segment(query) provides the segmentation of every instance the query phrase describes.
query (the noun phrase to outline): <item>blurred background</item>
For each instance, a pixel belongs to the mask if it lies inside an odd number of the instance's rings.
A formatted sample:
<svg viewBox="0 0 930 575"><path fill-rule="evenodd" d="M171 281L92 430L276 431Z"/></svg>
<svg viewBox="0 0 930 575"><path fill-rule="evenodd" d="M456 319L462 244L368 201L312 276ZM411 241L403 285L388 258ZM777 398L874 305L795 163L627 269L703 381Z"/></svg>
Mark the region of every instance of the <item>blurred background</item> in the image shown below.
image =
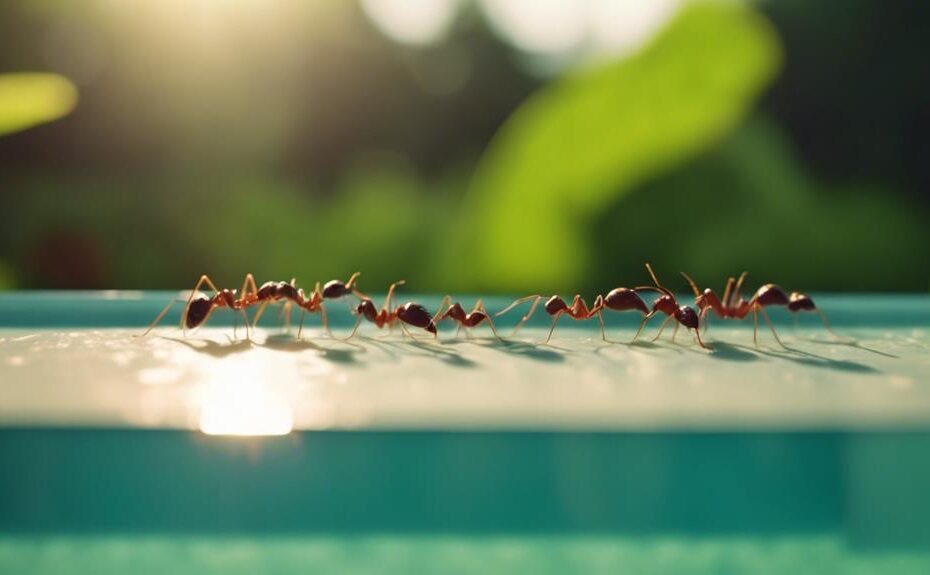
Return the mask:
<svg viewBox="0 0 930 575"><path fill-rule="evenodd" d="M928 22L930 4L850 0L711 3L675 0L382 0L297 2L280 0L4 0L0 13L0 288L190 288L201 272L233 288L249 270L263 280L296 278L304 285L362 271L362 290L378 291L400 277L416 292L604 292L615 286L646 283L643 261L650 260L667 284L681 290L680 270L688 271L703 285L720 289L726 277L748 268L753 284L771 281L800 290L926 292L930 287L930 107L930 78L924 70L930 39L915 22Z"/></svg>

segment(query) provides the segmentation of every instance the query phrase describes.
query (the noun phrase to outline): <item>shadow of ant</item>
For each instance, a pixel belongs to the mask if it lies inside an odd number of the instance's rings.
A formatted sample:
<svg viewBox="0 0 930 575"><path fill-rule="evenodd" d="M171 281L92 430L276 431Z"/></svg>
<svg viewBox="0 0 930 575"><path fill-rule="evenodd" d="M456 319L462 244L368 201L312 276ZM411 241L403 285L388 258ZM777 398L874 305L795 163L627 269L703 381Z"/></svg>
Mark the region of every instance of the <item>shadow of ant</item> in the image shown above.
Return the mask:
<svg viewBox="0 0 930 575"><path fill-rule="evenodd" d="M836 340L826 340L810 338L798 338L808 342L823 345L841 345L861 350L882 356L898 360L899 356L871 348L860 344L858 340L851 339L847 340L838 339Z"/></svg>
<svg viewBox="0 0 930 575"><path fill-rule="evenodd" d="M319 357L335 363L346 364L355 364L360 363L355 354L366 351L364 347L354 344L349 344L355 350L326 347L305 339L297 339L285 334L268 336L265 341L260 343L253 340L239 339L235 340L226 335L228 343L223 343L210 339L199 339L191 340L180 338L160 336L164 339L179 343L198 353L204 353L216 358L222 358L254 348L264 348L278 351L295 352L310 350L316 351Z"/></svg>
<svg viewBox="0 0 930 575"><path fill-rule="evenodd" d="M482 341L479 345L505 353L517 356L550 363L563 362L565 354L568 350L549 344L539 344L516 340L488 338Z"/></svg>
<svg viewBox="0 0 930 575"><path fill-rule="evenodd" d="M233 340L227 336L228 343L222 343L209 339L200 339L190 340L182 338L163 336L158 336L163 339L179 343L198 353L204 353L216 358L222 358L251 349L254 345L252 341L246 340Z"/></svg>
<svg viewBox="0 0 930 575"><path fill-rule="evenodd" d="M308 350L314 350L322 359L342 364L359 364L358 353L367 353L367 347L343 340L334 339L332 340L355 349L328 347L307 339L298 339L286 334L276 334L267 337L264 342L256 346L278 351L297 352Z"/></svg>
<svg viewBox="0 0 930 575"><path fill-rule="evenodd" d="M745 362L758 361L759 355L746 350L741 346L731 344L726 342L718 341L712 342L712 350L710 357L716 359L728 361Z"/></svg>
<svg viewBox="0 0 930 575"><path fill-rule="evenodd" d="M878 373L879 370L871 366L848 360L838 360L825 357L800 350L795 348L787 347L786 351L780 352L769 350L759 347L753 349L743 346L731 346L741 348L755 354L767 356L789 361L803 365L822 368L833 369L840 371L858 373Z"/></svg>
<svg viewBox="0 0 930 575"><path fill-rule="evenodd" d="M432 339L426 341L410 336L403 339L379 339L378 344L381 348L396 347L410 347L426 352L417 355L432 357L438 359L451 366L457 367L470 368L476 367L478 363L456 352L445 347L444 343L432 343Z"/></svg>

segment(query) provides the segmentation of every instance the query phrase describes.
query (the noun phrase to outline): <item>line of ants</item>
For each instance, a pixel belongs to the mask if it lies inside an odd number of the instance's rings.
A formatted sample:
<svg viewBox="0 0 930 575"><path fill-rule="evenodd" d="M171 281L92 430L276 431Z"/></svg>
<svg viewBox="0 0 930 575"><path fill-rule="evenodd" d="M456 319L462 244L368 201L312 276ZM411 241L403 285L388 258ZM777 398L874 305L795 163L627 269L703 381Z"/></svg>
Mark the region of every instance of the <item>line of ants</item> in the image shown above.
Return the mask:
<svg viewBox="0 0 930 575"><path fill-rule="evenodd" d="M247 274L240 290L218 289L208 276L202 275L191 292L181 316L181 330L193 329L204 325L216 309L225 308L238 312L245 321L247 340L269 303L284 303L281 312L289 327L293 306L301 310L297 338L301 337L305 314L320 313L322 326L332 338L325 303L353 295L359 300L351 310L357 317L353 328L344 341L355 337L362 322L366 320L379 328L399 326L407 336L415 337L408 328L421 329L438 338L437 324L450 319L470 336L470 330L485 322L497 340L503 340L482 300L478 300L470 312L449 296L444 297L436 314L432 314L422 305L411 301L394 306L395 288L405 284L403 280L391 284L382 306L377 308L374 301L356 288L359 275L357 271L347 281L333 280L323 285L317 282L309 294L296 286L296 280L265 283L258 287L252 274ZM835 336L826 317L809 296L799 292L787 292L775 284L764 284L747 300L739 293L748 274L728 278L722 297L709 288L701 291L694 280L685 273L681 274L693 290L696 308L679 304L673 293L661 284L650 264L646 262L645 267L654 284L630 288L618 287L603 295L598 295L590 308L580 295L575 295L570 306L559 296L531 295L519 298L493 316L500 316L525 303L531 302L528 310L515 326L510 338L531 318L543 300L546 313L553 319L543 343L549 342L560 319L565 315L579 322L597 317L603 341L621 343L608 339L603 318L604 310L620 312L635 311L643 316L631 343L636 341L649 321L658 314L666 316L653 340L657 340L670 322L674 321L673 342L681 325L693 332L696 343L703 348L710 349L701 336L702 330L706 332L710 313L721 319L742 319L753 314L753 341L757 344L758 316L762 316L780 346L787 348L779 337L765 308L775 306L786 307L791 313L812 312L819 314L827 331ZM172 301L158 315L142 335L146 335L157 326L176 302ZM642 296L644 291L658 296L648 305ZM199 291L205 285L214 293L207 297ZM250 321L246 309L258 307Z"/></svg>

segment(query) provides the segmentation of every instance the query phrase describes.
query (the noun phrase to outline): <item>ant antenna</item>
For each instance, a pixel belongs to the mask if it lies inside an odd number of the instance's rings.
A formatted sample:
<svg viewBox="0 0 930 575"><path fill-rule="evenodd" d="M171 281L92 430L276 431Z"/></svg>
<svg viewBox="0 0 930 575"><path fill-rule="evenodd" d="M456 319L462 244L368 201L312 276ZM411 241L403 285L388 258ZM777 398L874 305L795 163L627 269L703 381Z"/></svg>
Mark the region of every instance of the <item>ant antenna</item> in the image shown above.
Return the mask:
<svg viewBox="0 0 930 575"><path fill-rule="evenodd" d="M699 289L693 279L689 275L684 272L679 272L686 280L688 282L694 293L695 297L699 297L700 293Z"/></svg>
<svg viewBox="0 0 930 575"><path fill-rule="evenodd" d="M672 293L667 289L662 286L648 261L645 266L655 285L653 286L639 286L633 289L638 290L650 290L657 291L661 293L669 296L674 297Z"/></svg>
<svg viewBox="0 0 930 575"><path fill-rule="evenodd" d="M664 289L663 287L657 278L650 264L647 262L645 266L649 274L657 287Z"/></svg>

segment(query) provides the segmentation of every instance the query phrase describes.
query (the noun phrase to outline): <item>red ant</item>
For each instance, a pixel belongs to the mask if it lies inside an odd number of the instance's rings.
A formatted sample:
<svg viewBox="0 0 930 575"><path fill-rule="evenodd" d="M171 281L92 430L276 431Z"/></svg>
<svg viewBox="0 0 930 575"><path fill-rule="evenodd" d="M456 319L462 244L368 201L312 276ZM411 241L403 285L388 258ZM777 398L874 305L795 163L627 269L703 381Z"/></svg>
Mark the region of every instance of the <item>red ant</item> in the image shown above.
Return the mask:
<svg viewBox="0 0 930 575"><path fill-rule="evenodd" d="M554 318L547 336L542 343L548 343L558 321L564 313L576 320L585 320L597 316L603 341L608 341L602 314L603 310L624 311L637 310L646 315L649 311L648 307L635 290L621 287L613 290L605 296L598 295L595 300L593 306L589 309L580 295L576 294L569 307L559 295L552 295L545 303L545 311ZM524 323L531 318L543 296L539 295L530 295L517 300L495 315L499 316L509 311L516 306L533 299L531 307L515 327L512 335L516 333Z"/></svg>
<svg viewBox="0 0 930 575"><path fill-rule="evenodd" d="M547 336L541 343L548 343L560 318L566 314L578 321L590 319L596 315L601 325L602 334L606 340L601 312L604 305L604 296L597 296L593 306L589 309L581 296L576 294L570 307L559 295L554 295L547 299L544 306L546 313L554 318ZM501 316L517 306L528 301L533 301L528 311L516 325L511 335L516 334L523 324L531 318L544 296L540 295L530 295L518 299L494 315Z"/></svg>
<svg viewBox="0 0 930 575"><path fill-rule="evenodd" d="M407 329L405 324L424 329L437 337L437 329L433 319L425 307L419 304L408 302L391 310L392 299L396 287L405 284L404 279L390 285L383 307L377 311L371 299L366 296L360 296L360 301L353 312L359 316L351 333L345 340L354 337L361 323L362 319L366 319L381 328L386 325L391 328L398 322L405 334L414 337Z"/></svg>
<svg viewBox="0 0 930 575"><path fill-rule="evenodd" d="M700 315L702 319L711 309L719 318L730 319L743 319L751 312L753 313L754 335L754 343L757 343L758 316L760 312L771 330L776 340L783 348L788 349L776 333L774 326L764 308L768 306L786 306L791 313L806 311L818 312L828 332L835 336L824 313L814 305L812 298L800 292L786 293L780 286L773 284L766 284L758 289L750 300L743 299L740 294L740 289L748 273L744 271L736 281L733 277L728 278L722 299L717 296L714 291L708 288L701 292L692 278L685 273L681 272L694 292L696 305L701 309Z"/></svg>
<svg viewBox="0 0 930 575"><path fill-rule="evenodd" d="M253 320L253 327L257 324L266 307L269 303L281 301L285 302L282 312L289 327L291 305L297 305L301 310L301 317L297 337L300 338L304 319L306 313L320 313L322 325L329 335L333 336L328 324L327 314L324 305L325 300L332 300L339 299L351 293L362 299L366 297L355 286L358 277L361 272L355 272L348 281L332 280L328 282L321 288L318 281L308 298L302 288L296 288L294 278L290 283L282 282L267 282L257 289L257 301L261 304Z"/></svg>
<svg viewBox="0 0 930 575"><path fill-rule="evenodd" d="M502 339L498 333L490 315L485 308L481 299L478 300L471 312L466 313L464 309L459 302L451 303L451 297L447 295L442 301L436 314L433 318L434 323L438 323L446 319L451 319L459 324L457 332L463 328L466 330L466 334L470 334L469 329L478 326L481 322L486 322L494 335L498 340Z"/></svg>
<svg viewBox="0 0 930 575"><path fill-rule="evenodd" d="M644 318L634 339L638 337L646 323L657 313L663 313L668 316L661 326L653 341L657 340L661 335L668 322L674 319L677 323L672 338L673 342L680 325L684 325L688 329L693 329L697 343L703 348L712 349L701 340L699 328L700 319L694 309L688 306L679 306L673 294L661 285L649 263L644 264L655 285L651 286L642 286L635 288L637 291L646 290L656 291L662 295L653 302L652 309Z"/></svg>
<svg viewBox="0 0 930 575"><path fill-rule="evenodd" d="M245 320L247 339L249 338L249 320L244 310L258 302L259 294L253 275L249 273L245 277L239 298L236 297L236 290L223 289L219 290L207 275L202 275L191 292L181 316L180 326L182 330L193 329L204 324L215 309L225 307L240 312ZM173 300L161 311L141 336L145 336L156 327L177 301ZM212 297L208 297L198 292L204 283L215 293Z"/></svg>
<svg viewBox="0 0 930 575"><path fill-rule="evenodd" d="M284 300L287 307L293 303L302 309L301 322L297 337L300 337L305 312L320 312L324 326L329 332L323 300L328 299L337 299L349 293L362 294L353 286L359 274L357 271L346 283L335 280L328 282L322 290L318 284L309 298L305 296L303 290L296 288L294 279L289 282L267 282L258 287L251 273L247 274L240 292L226 289L220 291L207 275L203 275L195 285L188 299L181 317L181 329L193 329L204 324L215 309L226 307L240 312L245 320L248 339L250 323L245 309L260 303L260 307L251 323L255 327L267 303ZM172 300L159 314L142 335L148 334L163 318L176 302ZM215 292L211 298L198 293L202 284L206 284ZM236 293L242 294L237 298Z"/></svg>

